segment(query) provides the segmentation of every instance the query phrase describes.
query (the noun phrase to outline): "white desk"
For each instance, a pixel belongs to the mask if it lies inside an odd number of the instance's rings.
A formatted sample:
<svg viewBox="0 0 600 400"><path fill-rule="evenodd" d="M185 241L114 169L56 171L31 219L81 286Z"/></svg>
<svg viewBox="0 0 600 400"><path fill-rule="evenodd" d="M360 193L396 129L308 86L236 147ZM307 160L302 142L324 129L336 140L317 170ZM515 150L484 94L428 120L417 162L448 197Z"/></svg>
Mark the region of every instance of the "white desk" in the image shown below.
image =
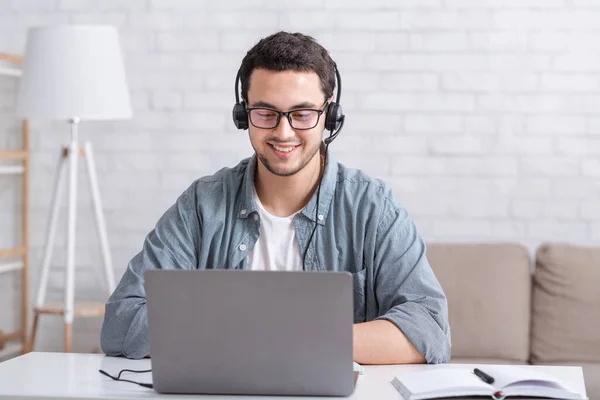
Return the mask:
<svg viewBox="0 0 600 400"><path fill-rule="evenodd" d="M0 399L8 398L15 399L45 399L52 398L85 399L124 399L153 398L170 399L195 398L221 400L232 398L250 400L281 398L270 396L265 397L249 396L203 396L161 395L153 390L129 383L114 381L100 374L98 370L103 369L115 376L123 368L138 370L151 369L150 359L134 360L108 357L96 354L76 354L34 352L0 363ZM401 394L389 383L397 372L409 370L448 367L450 364L441 365L365 366L365 375L360 375L354 394L347 399L383 400L388 399L402 400ZM585 394L584 380L581 367L543 366L529 366L559 377L574 390ZM121 376L138 382L151 383L151 374L125 374ZM285 397L289 399L298 400L300 397ZM456 367L465 367L465 365L451 364ZM322 396L314 399L327 399Z"/></svg>

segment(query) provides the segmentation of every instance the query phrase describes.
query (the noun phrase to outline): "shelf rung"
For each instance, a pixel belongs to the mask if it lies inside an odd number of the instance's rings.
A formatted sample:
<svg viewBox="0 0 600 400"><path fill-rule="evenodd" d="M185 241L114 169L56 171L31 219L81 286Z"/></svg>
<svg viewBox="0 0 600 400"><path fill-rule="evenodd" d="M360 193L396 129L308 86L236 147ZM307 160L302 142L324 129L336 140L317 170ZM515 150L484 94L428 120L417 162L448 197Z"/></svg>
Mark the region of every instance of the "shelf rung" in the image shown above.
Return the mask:
<svg viewBox="0 0 600 400"><path fill-rule="evenodd" d="M103 316L105 311L105 303L101 302L76 302L74 304L73 316L78 317L88 317ZM40 306L36 306L33 308L34 314L48 314L60 316L64 314L64 303L50 303Z"/></svg>
<svg viewBox="0 0 600 400"><path fill-rule="evenodd" d="M6 258L17 257L22 255L25 254L25 248L23 247L19 247L15 248L10 248L0 249L0 258Z"/></svg>
<svg viewBox="0 0 600 400"><path fill-rule="evenodd" d="M0 151L0 159L5 160L23 160L27 158L28 156L27 152L20 150L15 150L13 151Z"/></svg>
<svg viewBox="0 0 600 400"><path fill-rule="evenodd" d="M9 263L0 263L0 274L9 272L19 270L23 268L23 263L19 261L15 262Z"/></svg>
<svg viewBox="0 0 600 400"><path fill-rule="evenodd" d="M5 334L4 332L0 331L0 348L5 346L7 342L8 343L17 340L22 339L23 335L22 331L16 331L9 333Z"/></svg>
<svg viewBox="0 0 600 400"><path fill-rule="evenodd" d="M0 361L2 361L13 357L18 355L23 351L23 347L21 344L17 343L15 344L7 344L4 349L0 350Z"/></svg>
<svg viewBox="0 0 600 400"><path fill-rule="evenodd" d="M21 64L23 61L23 56L19 54L5 53L0 53L0 60L2 60L15 64Z"/></svg>
<svg viewBox="0 0 600 400"><path fill-rule="evenodd" d="M0 75L9 76L19 77L22 76L22 70L18 69L19 68L0 67Z"/></svg>
<svg viewBox="0 0 600 400"><path fill-rule="evenodd" d="M21 166L0 166L0 175L19 174L23 173L25 169Z"/></svg>

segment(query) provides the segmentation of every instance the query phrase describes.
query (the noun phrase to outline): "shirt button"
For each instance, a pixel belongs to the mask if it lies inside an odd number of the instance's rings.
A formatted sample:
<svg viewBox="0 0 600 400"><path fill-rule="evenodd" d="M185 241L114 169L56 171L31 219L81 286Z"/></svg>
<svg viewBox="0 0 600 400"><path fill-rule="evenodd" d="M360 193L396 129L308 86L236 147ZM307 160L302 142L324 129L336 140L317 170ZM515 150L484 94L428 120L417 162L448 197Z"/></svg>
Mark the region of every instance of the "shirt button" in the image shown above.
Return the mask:
<svg viewBox="0 0 600 400"><path fill-rule="evenodd" d="M244 209L240 211L240 214L245 215L247 211L247 210Z"/></svg>
<svg viewBox="0 0 600 400"><path fill-rule="evenodd" d="M245 244L241 244L239 247L239 250L244 251L248 248L247 247Z"/></svg>
<svg viewBox="0 0 600 400"><path fill-rule="evenodd" d="M258 215L254 215L254 220L256 221L260 220L259 219Z"/></svg>
<svg viewBox="0 0 600 400"><path fill-rule="evenodd" d="M318 218L321 222L324 218L324 216L322 215L318 215Z"/></svg>

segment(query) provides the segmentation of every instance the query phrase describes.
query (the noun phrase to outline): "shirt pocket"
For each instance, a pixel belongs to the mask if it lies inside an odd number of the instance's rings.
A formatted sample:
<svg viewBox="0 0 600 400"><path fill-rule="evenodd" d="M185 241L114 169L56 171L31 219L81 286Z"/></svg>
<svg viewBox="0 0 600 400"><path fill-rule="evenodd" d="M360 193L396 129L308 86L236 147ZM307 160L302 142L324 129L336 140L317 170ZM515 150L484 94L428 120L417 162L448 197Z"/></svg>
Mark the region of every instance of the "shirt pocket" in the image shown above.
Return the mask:
<svg viewBox="0 0 600 400"><path fill-rule="evenodd" d="M365 322L366 318L366 306L365 302L366 296L366 290L365 286L366 282L366 273L367 269L365 268L357 273L352 273L353 281L354 312L354 323Z"/></svg>

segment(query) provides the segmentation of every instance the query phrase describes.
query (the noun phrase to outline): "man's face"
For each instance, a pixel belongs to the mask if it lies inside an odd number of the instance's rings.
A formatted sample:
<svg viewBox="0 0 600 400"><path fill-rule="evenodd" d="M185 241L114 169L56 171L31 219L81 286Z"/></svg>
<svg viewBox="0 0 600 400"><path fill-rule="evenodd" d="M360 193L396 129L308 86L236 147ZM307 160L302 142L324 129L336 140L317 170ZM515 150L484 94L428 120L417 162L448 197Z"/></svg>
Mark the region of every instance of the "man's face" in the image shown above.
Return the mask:
<svg viewBox="0 0 600 400"><path fill-rule="evenodd" d="M251 111L249 127L249 135L251 143L260 160L267 170L278 176L290 176L301 170L318 156L324 128L325 112L318 117L318 123L313 128L305 130L296 129L291 126L287 117L283 115L275 128L261 128L255 126L271 126L277 115L268 109L284 112L305 109L323 109L325 98L321 88L319 77L315 72L277 71L257 69L251 73L247 104L248 108L262 108L267 110L259 110ZM299 111L292 116L294 127L309 127L313 124L307 120L315 113Z"/></svg>

